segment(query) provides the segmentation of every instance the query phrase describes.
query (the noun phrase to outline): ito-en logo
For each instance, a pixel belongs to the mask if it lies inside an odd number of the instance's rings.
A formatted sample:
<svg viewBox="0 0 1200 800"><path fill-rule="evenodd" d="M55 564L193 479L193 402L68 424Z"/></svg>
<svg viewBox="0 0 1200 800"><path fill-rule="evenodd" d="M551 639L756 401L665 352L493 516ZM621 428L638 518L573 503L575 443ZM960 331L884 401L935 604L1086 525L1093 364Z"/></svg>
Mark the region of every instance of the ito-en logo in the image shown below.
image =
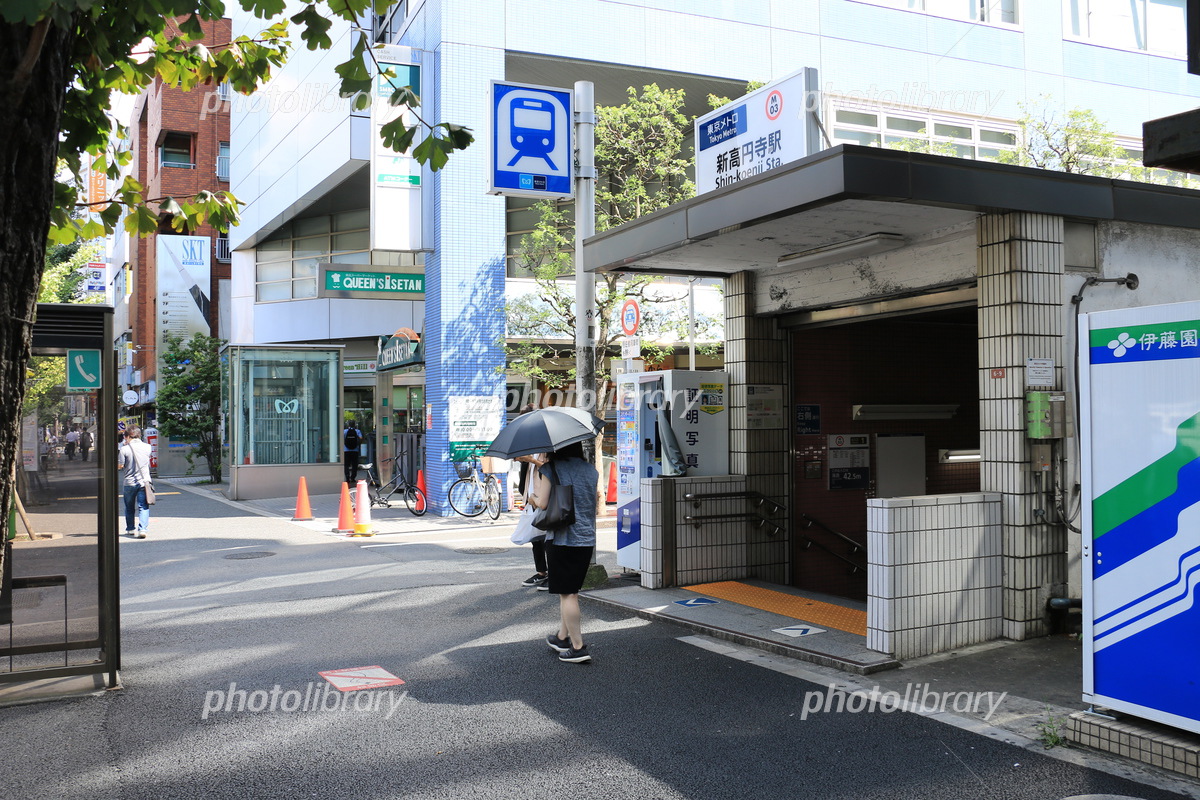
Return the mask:
<svg viewBox="0 0 1200 800"><path fill-rule="evenodd" d="M1108 343L1108 348L1113 351L1115 358L1122 358L1128 351L1134 348L1137 344L1136 340L1127 333L1121 333L1118 338Z"/></svg>

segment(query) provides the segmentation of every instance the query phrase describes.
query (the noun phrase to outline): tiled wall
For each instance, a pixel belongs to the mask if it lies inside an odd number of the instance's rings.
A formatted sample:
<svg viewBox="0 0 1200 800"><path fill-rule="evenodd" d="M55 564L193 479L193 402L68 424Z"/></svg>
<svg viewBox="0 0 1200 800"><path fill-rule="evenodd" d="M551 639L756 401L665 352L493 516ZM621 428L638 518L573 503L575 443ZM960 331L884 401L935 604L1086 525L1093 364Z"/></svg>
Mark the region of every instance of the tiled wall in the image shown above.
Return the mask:
<svg viewBox="0 0 1200 800"><path fill-rule="evenodd" d="M1002 633L1001 497L997 494L973 493L902 498L868 499L868 648L902 659L911 658L999 638Z"/></svg>
<svg viewBox="0 0 1200 800"><path fill-rule="evenodd" d="M759 506L743 497L688 500L687 495L745 493L747 482L744 476L732 475L670 479L643 479L642 484L642 524L641 579L643 588L659 588L763 576L764 566L760 561L762 549L756 541L758 537L776 538L782 542L786 536L779 508L766 504ZM737 518L688 520L688 517L708 517L716 515L733 515ZM673 579L669 566L672 555L674 559ZM768 520L759 525L759 516ZM674 534L673 547L671 541L671 530Z"/></svg>
<svg viewBox="0 0 1200 800"><path fill-rule="evenodd" d="M1050 358L1056 366L1056 388L1063 388L1062 371L1071 361L1064 349L1063 309L1063 220L1056 216L1011 213L982 216L978 222L980 438L982 456L980 490L1001 496L1004 525L1004 637L1017 640L1049 634L1046 599L1065 590L1067 537L1065 526L1046 523L1038 486L1031 471L1022 411L1026 384L1025 366L1028 358Z"/></svg>
<svg viewBox="0 0 1200 800"><path fill-rule="evenodd" d="M730 472L745 476L746 489L768 498L780 506L775 516L786 516L790 506L788 481L790 452L787 430L752 428L747 415L747 383L782 386L782 397L790 397L790 376L787 339L774 318L754 317L752 273L742 272L728 277L724 283L726 330L725 367L730 376ZM790 578L788 538L765 526L745 529L748 564L752 565L753 577L776 583L786 583ZM790 424L790 416L785 413L785 424Z"/></svg>

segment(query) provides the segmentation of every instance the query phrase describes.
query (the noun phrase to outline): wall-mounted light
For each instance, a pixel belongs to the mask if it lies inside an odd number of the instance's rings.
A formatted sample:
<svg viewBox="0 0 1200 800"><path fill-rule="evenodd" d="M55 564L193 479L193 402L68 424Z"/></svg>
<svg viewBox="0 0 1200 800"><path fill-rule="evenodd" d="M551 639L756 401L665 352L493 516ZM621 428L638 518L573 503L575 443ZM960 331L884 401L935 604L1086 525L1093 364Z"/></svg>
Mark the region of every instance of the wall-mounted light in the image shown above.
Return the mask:
<svg viewBox="0 0 1200 800"><path fill-rule="evenodd" d="M981 451L978 449L939 449L939 463L977 462L981 460Z"/></svg>
<svg viewBox="0 0 1200 800"><path fill-rule="evenodd" d="M924 419L951 419L957 411L958 404L860 404L852 406L852 419L858 421L901 420Z"/></svg>
<svg viewBox="0 0 1200 800"><path fill-rule="evenodd" d="M880 232L838 243L828 245L793 254L783 256L778 259L778 266L785 267L810 268L841 262L852 258L868 256L900 248L905 245L905 238L900 234Z"/></svg>

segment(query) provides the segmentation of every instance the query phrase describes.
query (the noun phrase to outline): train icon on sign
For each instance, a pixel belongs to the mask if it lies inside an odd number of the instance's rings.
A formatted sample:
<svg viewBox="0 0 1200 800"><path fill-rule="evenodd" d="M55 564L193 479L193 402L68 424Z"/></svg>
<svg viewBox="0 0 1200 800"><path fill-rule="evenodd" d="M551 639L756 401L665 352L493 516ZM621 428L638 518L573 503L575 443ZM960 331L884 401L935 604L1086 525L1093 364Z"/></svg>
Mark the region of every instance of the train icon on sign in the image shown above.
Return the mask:
<svg viewBox="0 0 1200 800"><path fill-rule="evenodd" d="M556 121L555 106L547 100L517 97L513 99L509 106L510 142L515 152L507 166L512 167L521 159L526 157L540 159L546 162L554 172L559 169L550 156L556 142Z"/></svg>

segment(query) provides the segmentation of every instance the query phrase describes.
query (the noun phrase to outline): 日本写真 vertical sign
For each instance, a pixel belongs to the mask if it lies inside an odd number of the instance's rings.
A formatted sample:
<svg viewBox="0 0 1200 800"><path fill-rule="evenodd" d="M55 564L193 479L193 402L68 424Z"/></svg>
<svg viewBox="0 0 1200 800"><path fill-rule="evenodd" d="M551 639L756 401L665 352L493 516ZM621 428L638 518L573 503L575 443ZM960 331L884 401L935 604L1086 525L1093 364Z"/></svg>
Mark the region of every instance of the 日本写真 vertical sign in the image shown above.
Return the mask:
<svg viewBox="0 0 1200 800"><path fill-rule="evenodd" d="M1196 665L1200 657L1200 604L1196 603L1200 571L1200 301L1088 313L1079 322L1084 658L1083 698L1109 708L1200 733L1200 683L1196 679Z"/></svg>
<svg viewBox="0 0 1200 800"><path fill-rule="evenodd" d="M489 194L543 198L568 198L573 196L573 168L572 139L573 119L572 92L566 89L492 81L490 95L490 112L492 136L489 169Z"/></svg>
<svg viewBox="0 0 1200 800"><path fill-rule="evenodd" d="M743 181L802 158L807 154L807 115L809 102L803 69L781 80L763 87L697 119L695 124L696 160L696 189L698 195Z"/></svg>

